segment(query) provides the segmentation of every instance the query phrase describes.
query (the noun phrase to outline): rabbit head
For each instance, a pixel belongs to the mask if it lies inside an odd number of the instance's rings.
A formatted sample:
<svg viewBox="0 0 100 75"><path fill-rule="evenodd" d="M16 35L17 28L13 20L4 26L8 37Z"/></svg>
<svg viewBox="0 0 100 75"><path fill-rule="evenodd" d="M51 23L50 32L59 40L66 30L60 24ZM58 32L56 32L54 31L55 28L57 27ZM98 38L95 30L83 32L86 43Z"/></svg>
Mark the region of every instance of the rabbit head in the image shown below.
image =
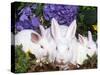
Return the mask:
<svg viewBox="0 0 100 75"><path fill-rule="evenodd" d="M29 51L36 56L37 59L41 59L41 60L45 58L47 55L48 50L51 49L49 45L48 40L46 38L45 34L45 30L43 26L41 24L40 27L41 35L35 31L34 30L26 29L21 31L16 34L15 39L15 45L21 45L21 43L23 47L22 48L22 49L25 53Z"/></svg>
<svg viewBox="0 0 100 75"><path fill-rule="evenodd" d="M66 27L65 25L66 31L63 32L63 29L60 28L60 26L57 21L53 18L51 21L51 33L52 37L55 42L56 46L56 52L57 50L56 57L56 62L60 64L62 64L60 63L64 64L68 62L72 59L72 51L70 49L72 41L72 39L76 38L75 37L76 29L76 20L73 21L69 27Z"/></svg>
<svg viewBox="0 0 100 75"><path fill-rule="evenodd" d="M87 55L92 56L95 52L96 54L97 50L96 43L93 41L91 32L89 30L88 33L88 37L85 37L79 34L78 38L79 37L78 41L79 39L78 51L77 58L77 62L78 64L82 64L85 59L87 59Z"/></svg>
<svg viewBox="0 0 100 75"><path fill-rule="evenodd" d="M92 56L97 50L97 47L95 42L93 41L92 34L89 30L88 32L88 37L85 37L79 34L79 41L80 45L82 45L86 50L88 55Z"/></svg>
<svg viewBox="0 0 100 75"><path fill-rule="evenodd" d="M97 52L97 48L96 41L95 43L92 37L92 34L89 30L88 32L88 44L87 49L93 52L93 53L96 52ZM92 55L94 55L90 53L90 57Z"/></svg>

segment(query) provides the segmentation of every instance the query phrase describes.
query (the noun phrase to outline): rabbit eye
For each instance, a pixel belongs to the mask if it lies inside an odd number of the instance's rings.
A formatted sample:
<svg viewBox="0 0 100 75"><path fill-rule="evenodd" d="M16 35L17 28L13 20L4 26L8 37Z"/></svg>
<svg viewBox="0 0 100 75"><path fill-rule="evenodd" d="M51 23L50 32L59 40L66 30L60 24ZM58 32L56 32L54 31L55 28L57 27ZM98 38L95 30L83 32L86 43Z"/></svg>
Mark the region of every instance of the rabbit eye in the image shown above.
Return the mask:
<svg viewBox="0 0 100 75"><path fill-rule="evenodd" d="M56 46L56 50L58 50L58 48Z"/></svg>
<svg viewBox="0 0 100 75"><path fill-rule="evenodd" d="M69 51L69 48L68 49Z"/></svg>
<svg viewBox="0 0 100 75"><path fill-rule="evenodd" d="M44 48L42 45L39 47Z"/></svg>
<svg viewBox="0 0 100 75"><path fill-rule="evenodd" d="M88 49L91 49L89 46Z"/></svg>

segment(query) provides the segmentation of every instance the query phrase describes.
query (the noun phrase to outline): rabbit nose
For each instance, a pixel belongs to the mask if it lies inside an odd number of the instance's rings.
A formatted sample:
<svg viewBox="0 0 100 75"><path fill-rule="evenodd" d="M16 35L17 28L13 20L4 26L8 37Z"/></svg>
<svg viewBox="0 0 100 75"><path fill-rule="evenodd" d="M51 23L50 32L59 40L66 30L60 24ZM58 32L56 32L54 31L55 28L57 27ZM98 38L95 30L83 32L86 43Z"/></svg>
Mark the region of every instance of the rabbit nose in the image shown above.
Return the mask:
<svg viewBox="0 0 100 75"><path fill-rule="evenodd" d="M63 64L64 59L60 59Z"/></svg>

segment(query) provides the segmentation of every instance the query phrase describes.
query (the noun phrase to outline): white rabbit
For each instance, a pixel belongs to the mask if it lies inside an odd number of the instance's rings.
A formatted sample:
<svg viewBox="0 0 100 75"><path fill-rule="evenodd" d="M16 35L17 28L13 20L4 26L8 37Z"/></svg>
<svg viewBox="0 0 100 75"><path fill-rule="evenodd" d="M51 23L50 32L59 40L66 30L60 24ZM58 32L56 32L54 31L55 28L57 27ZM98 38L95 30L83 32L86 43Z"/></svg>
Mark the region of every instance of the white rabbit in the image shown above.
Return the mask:
<svg viewBox="0 0 100 75"><path fill-rule="evenodd" d="M51 29L50 34L52 34L48 37L51 39L51 37L54 41L56 45L56 52L58 52L54 55L56 55L56 62L59 64L63 64L63 65L67 63L75 61L72 59L74 58L73 55L74 52L71 50L70 49L72 45L71 43L73 43L74 39L76 43L75 32L76 34L76 20L73 21L69 27L65 26L60 26L57 21L53 18L51 21Z"/></svg>
<svg viewBox="0 0 100 75"><path fill-rule="evenodd" d="M59 26L56 20L53 18L51 21L51 27L46 29L46 33L48 41L49 41L49 46L50 44L53 49L48 52L49 54L49 60L50 62L54 62L56 58L58 51L57 52L56 41L57 41L55 36L55 39L53 36L54 33L52 32L57 31L58 31L58 29L57 27L58 25ZM63 32L62 35L64 36L67 31L67 28L69 27L62 25L58 28L60 29L62 29L59 31ZM55 25L57 24L57 26ZM54 29L54 27L55 27L55 28ZM53 31L53 30L54 30L55 31ZM59 32L59 34L60 34L60 33Z"/></svg>
<svg viewBox="0 0 100 75"><path fill-rule="evenodd" d="M79 43L78 47L77 60L78 65L79 64L83 64L83 61L88 58L87 55L87 53L90 57L91 56L95 53L97 53L97 47L95 42L93 41L91 32L89 30L88 33L88 38L83 36L79 34L78 38L79 36L79 41L78 45Z"/></svg>
<svg viewBox="0 0 100 75"><path fill-rule="evenodd" d="M46 34L46 32L43 26L41 24L40 27L41 35L37 33L37 32L33 30L27 29L21 31L17 34L15 36L15 45L21 45L21 43L23 47L22 48L22 49L25 53L29 51L36 56L37 59L39 59L39 61L45 59L48 53L48 50L52 49L52 47L50 47L47 39L46 38L45 32Z"/></svg>

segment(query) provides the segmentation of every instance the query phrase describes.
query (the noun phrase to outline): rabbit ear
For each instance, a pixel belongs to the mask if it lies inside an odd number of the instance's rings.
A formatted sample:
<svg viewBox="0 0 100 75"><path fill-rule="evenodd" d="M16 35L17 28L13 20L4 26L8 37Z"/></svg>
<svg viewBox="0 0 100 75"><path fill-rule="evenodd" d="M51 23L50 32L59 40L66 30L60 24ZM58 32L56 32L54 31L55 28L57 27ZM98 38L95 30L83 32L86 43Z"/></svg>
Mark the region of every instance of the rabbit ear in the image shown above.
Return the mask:
<svg viewBox="0 0 100 75"><path fill-rule="evenodd" d="M89 30L88 33L88 39L90 42L93 41L92 36L92 34Z"/></svg>
<svg viewBox="0 0 100 75"><path fill-rule="evenodd" d="M39 26L41 33L42 36L45 36L46 32L43 26L41 25L39 25Z"/></svg>
<svg viewBox="0 0 100 75"><path fill-rule="evenodd" d="M56 19L53 18L51 21L51 33L54 39L60 38L61 34L60 32L60 28L58 22L57 23Z"/></svg>
<svg viewBox="0 0 100 75"><path fill-rule="evenodd" d="M80 43L83 44L84 42L84 37L82 35L78 34L78 38Z"/></svg>
<svg viewBox="0 0 100 75"><path fill-rule="evenodd" d="M77 25L76 24L76 20L74 20L70 25L68 28L68 30L66 36L67 39L75 37L76 29Z"/></svg>
<svg viewBox="0 0 100 75"><path fill-rule="evenodd" d="M31 33L31 41L35 43L36 43L40 40L40 36L39 35L35 33Z"/></svg>

